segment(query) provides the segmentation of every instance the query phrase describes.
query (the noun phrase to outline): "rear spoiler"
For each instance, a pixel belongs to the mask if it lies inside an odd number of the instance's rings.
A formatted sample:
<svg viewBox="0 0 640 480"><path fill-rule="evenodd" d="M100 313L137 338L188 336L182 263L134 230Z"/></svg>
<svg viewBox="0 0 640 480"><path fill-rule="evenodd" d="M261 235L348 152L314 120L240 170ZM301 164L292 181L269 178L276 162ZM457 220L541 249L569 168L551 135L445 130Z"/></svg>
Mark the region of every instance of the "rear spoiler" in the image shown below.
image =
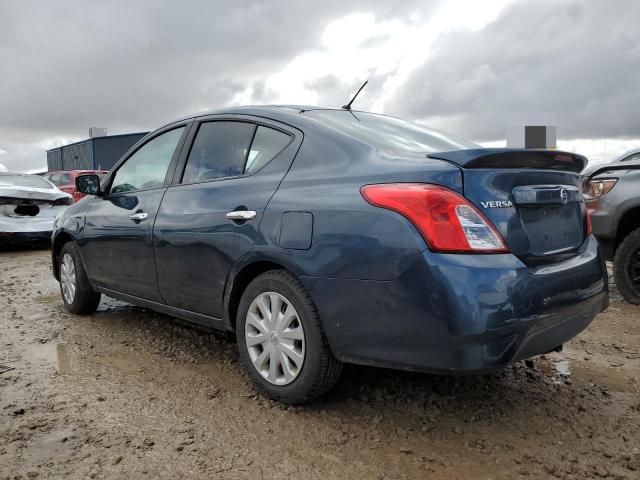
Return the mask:
<svg viewBox="0 0 640 480"><path fill-rule="evenodd" d="M503 168L526 169L546 169L568 171L580 173L588 163L586 157L578 154L560 151L543 149L519 149L497 148L488 148L484 149L471 149L427 154L429 158L441 159L458 165L464 168Z"/></svg>
<svg viewBox="0 0 640 480"><path fill-rule="evenodd" d="M587 180L591 180L595 176L605 172L613 171L626 170L640 170L640 165L636 164L632 165L621 163L618 165L614 165L608 164L610 165L603 166L592 171L583 176L583 179Z"/></svg>

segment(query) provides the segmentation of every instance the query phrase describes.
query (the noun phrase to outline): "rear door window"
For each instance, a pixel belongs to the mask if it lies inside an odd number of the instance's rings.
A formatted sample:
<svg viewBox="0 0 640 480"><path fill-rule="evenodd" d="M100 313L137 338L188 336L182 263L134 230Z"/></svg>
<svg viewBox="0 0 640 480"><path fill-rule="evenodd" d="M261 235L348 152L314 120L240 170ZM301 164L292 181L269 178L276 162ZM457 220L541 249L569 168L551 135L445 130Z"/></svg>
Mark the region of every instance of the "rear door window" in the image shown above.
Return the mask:
<svg viewBox="0 0 640 480"><path fill-rule="evenodd" d="M255 130L256 126L250 123L231 121L204 122L200 125L188 157L182 181L184 183L193 183L243 175L249 149Z"/></svg>
<svg viewBox="0 0 640 480"><path fill-rule="evenodd" d="M259 170L268 163L287 147L292 140L292 136L277 130L268 127L258 126L249 153L245 169L245 173L252 173Z"/></svg>

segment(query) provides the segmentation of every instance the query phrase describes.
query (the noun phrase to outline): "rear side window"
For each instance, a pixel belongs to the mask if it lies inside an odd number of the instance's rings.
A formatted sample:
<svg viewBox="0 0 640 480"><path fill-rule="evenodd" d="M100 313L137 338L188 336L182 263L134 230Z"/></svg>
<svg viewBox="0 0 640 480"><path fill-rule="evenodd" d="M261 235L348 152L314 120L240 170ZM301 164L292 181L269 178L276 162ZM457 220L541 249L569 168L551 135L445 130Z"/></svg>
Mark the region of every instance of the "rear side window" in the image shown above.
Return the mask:
<svg viewBox="0 0 640 480"><path fill-rule="evenodd" d="M255 125L248 123L227 121L203 122L199 128L188 157L183 177L183 183L192 183L242 175L249 149L254 133Z"/></svg>
<svg viewBox="0 0 640 480"><path fill-rule="evenodd" d="M245 173L252 173L259 170L276 156L292 141L292 136L273 129L261 126L258 126L249 153L245 169Z"/></svg>

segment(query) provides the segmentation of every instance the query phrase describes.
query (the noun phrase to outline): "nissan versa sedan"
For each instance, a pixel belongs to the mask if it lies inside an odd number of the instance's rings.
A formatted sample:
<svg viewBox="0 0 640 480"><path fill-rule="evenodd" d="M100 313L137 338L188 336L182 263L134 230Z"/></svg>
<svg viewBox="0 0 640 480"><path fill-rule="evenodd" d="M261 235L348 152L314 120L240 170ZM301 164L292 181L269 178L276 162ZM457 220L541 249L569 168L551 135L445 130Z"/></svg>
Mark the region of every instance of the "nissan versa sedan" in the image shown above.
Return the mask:
<svg viewBox="0 0 640 480"><path fill-rule="evenodd" d="M271 397L289 404L303 403L326 393L339 377L343 362L447 374L472 374L499 369L520 360L557 349L586 327L608 304L607 275L583 200L579 176L587 160L576 154L543 150L485 149L467 141L397 118L352 110L293 106L258 106L218 110L178 120L149 134L130 150L102 181L95 175L78 176L78 191L91 194L57 216L52 245L53 274L59 280L65 309L78 315L95 312L102 294L235 334L242 364L257 387Z"/></svg>

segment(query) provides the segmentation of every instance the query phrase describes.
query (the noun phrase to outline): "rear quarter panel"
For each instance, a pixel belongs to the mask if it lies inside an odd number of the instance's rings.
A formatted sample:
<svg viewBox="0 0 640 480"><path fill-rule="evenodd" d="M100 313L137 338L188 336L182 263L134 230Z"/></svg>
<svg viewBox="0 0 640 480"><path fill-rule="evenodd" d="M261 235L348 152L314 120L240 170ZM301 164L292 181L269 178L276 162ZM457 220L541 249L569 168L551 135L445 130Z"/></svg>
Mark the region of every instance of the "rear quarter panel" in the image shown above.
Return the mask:
<svg viewBox="0 0 640 480"><path fill-rule="evenodd" d="M284 264L298 276L385 280L394 279L415 260L426 247L426 243L410 222L397 213L375 207L367 203L360 193L360 188L366 184L398 182L430 182L447 186L458 191L462 191L461 174L459 168L442 161L422 157L404 158L390 156L348 139L312 132L305 132L305 139L292 167L268 205L251 256L266 257ZM288 212L304 212L312 215L310 248L284 248L281 240L283 215Z"/></svg>

